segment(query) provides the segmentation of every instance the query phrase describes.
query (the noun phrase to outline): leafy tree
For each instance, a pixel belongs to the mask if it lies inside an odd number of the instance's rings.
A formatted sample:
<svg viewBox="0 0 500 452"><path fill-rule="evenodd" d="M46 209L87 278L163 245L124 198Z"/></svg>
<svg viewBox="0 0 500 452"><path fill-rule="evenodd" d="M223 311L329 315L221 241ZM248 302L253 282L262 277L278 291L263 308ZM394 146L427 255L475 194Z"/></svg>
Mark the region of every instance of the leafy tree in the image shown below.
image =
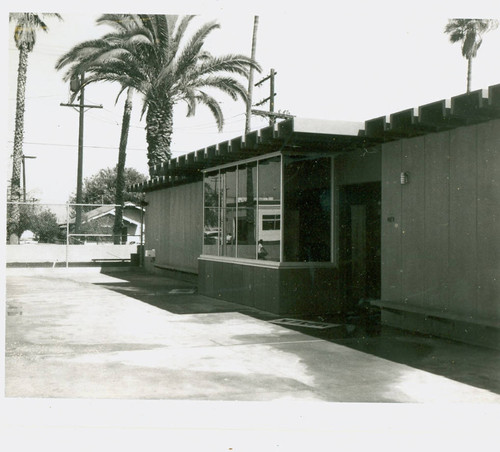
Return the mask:
<svg viewBox="0 0 500 452"><path fill-rule="evenodd" d="M498 21L490 19L450 19L445 27L444 32L449 35L450 43L462 42L462 55L467 59L467 93L469 93L471 89L471 83L472 61L477 55L478 50L482 43L482 36L487 32L498 27Z"/></svg>
<svg viewBox="0 0 500 452"><path fill-rule="evenodd" d="M25 94L27 79L28 57L29 53L33 51L36 41L37 31L42 30L48 32L48 27L45 22L46 18L54 17L62 20L61 16L57 14L10 13L9 22L15 22L14 38L16 46L19 51L19 58L17 78L16 104L15 125L11 185L10 200L15 204L10 204L7 219L7 227L8 235L14 234L19 227L20 215L19 205L15 203L20 201L21 197L20 182L23 148L24 128Z"/></svg>
<svg viewBox="0 0 500 452"><path fill-rule="evenodd" d="M37 237L39 242L46 243L53 243L59 238L63 238L58 224L56 215L48 209L42 209L33 219L32 225L30 229L35 233Z"/></svg>
<svg viewBox="0 0 500 452"><path fill-rule="evenodd" d="M207 106L213 115L220 131L223 127L224 117L218 102L208 91L214 90L225 93L235 100L239 98L246 102L248 97L246 88L236 79L235 75L248 78L250 67L260 69L256 62L245 56L232 54L216 57L204 50L205 41L209 34L220 26L215 22L205 23L188 38L187 29L194 16L152 15L135 14L131 15L106 15L109 21L128 23L121 32L106 36L100 40L88 41L76 46L60 58L57 69L69 66L66 76L68 80L73 74L85 72L89 74L82 86L101 81L119 82L122 87L131 87L143 95L142 115L146 114L146 137L148 145L148 162L153 176L153 165L168 160L171 154L170 148L173 129L173 107L180 101L187 103L187 116L193 116L199 104ZM100 58L95 58L95 48L100 48Z"/></svg>
<svg viewBox="0 0 500 452"><path fill-rule="evenodd" d="M33 232L39 242L46 243L54 243L58 239L64 239L64 233L60 230L56 215L49 208L44 208L38 204L34 203L20 205L19 214L20 219L15 233L20 237L25 231L29 230Z"/></svg>
<svg viewBox="0 0 500 452"><path fill-rule="evenodd" d="M117 167L111 168L101 169L98 173L88 178L85 178L82 189L82 197L83 203L90 204L114 204L117 173ZM147 178L143 174L132 168L124 168L124 174L125 186L129 186L138 183L144 182ZM124 190L123 200L126 202L140 203L143 199L143 194L139 193L129 192ZM69 200L71 204L76 202L75 196L72 196Z"/></svg>

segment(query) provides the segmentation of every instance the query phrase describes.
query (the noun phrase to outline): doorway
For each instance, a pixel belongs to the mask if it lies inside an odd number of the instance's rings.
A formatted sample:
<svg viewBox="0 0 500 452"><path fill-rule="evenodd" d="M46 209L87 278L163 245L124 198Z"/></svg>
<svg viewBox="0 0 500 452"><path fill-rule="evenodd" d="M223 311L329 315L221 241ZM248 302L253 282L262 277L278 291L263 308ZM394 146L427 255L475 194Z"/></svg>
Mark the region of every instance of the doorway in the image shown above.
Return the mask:
<svg viewBox="0 0 500 452"><path fill-rule="evenodd" d="M346 307L346 311L355 308L361 299L379 299L381 290L381 182L359 184L340 186L339 233L339 255L344 284Z"/></svg>

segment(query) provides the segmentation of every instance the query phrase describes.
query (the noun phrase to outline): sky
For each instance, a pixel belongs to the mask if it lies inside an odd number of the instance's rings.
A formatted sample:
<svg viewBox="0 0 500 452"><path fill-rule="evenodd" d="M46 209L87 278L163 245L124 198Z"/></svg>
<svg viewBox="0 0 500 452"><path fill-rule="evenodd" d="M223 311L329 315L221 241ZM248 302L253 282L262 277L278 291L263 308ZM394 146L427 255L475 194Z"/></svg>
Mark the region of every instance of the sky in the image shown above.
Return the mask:
<svg viewBox="0 0 500 452"><path fill-rule="evenodd" d="M191 29L215 18L221 26L207 41L206 48L216 55L231 53L250 54L254 14L259 16L256 58L264 70L255 76L255 82L268 75L271 68L276 71L276 110L288 111L297 117L340 120L363 121L464 93L466 86L466 63L458 44L451 45L443 31L449 17L500 18L499 11L476 1L474 10L459 6L460 2L432 2L425 0L410 3L382 0L378 2L355 0L346 2L295 2L284 1L243 3L212 0L201 2L184 2L167 6L168 2L141 3L143 9L137 11L137 3L124 1L116 9L116 2L90 2L77 9L68 9L67 3L42 1L43 11L60 13L64 20L48 19L49 31L39 33L34 51L29 55L23 154L37 158L26 160L26 181L29 196L46 203L65 203L76 188L78 129L78 110L60 105L68 102L69 86L63 80L63 71L55 71L55 64L59 57L77 43L102 36L109 29L95 25L95 18L105 12L199 13ZM89 87L85 92L85 103L103 106L85 112L83 178L93 176L101 169L116 165L124 98L117 99L118 88L109 83ZM180 103L175 109L172 153L174 157L244 134L245 105L222 95L220 99L225 118L224 132L219 134L211 115L201 106L194 118L186 118L186 106ZM8 45L5 57L8 79L2 92L6 112L4 166L5 179L10 178L13 141L18 53L13 38L12 24L6 24L4 38ZM500 82L500 29L486 35L477 57L473 62L472 89L481 89ZM127 165L147 175L145 121L140 115L143 100L136 95L128 144ZM255 88L253 101L257 102L269 95L269 85L264 83L261 88ZM40 3L33 10L20 1L6 11L38 11ZM267 126L265 118L252 117L252 129Z"/></svg>

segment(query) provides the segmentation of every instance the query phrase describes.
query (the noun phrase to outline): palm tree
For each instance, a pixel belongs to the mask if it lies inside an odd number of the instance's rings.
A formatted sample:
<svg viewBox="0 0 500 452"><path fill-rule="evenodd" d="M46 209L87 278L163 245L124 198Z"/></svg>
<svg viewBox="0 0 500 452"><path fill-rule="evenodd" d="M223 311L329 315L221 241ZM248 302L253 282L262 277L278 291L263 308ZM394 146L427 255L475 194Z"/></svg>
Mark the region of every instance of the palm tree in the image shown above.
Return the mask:
<svg viewBox="0 0 500 452"><path fill-rule="evenodd" d="M45 22L46 18L54 17L63 20L59 14L51 13L44 14L22 13L11 13L9 17L9 22L15 22L14 38L16 46L19 51L19 58L17 78L16 107L14 141L12 159L12 174L10 186L10 200L15 204L10 204L7 225L8 235L17 234L17 227L19 223L19 206L15 203L19 202L21 196L20 189L20 182L23 148L24 127L25 95L27 79L28 58L29 53L33 51L36 41L37 31L42 30L48 32L48 27ZM14 237L13 241L17 241Z"/></svg>
<svg viewBox="0 0 500 452"><path fill-rule="evenodd" d="M224 119L220 105L210 92L215 89L228 95L235 100L241 98L245 103L248 97L246 89L233 75L238 75L247 78L251 67L260 70L259 66L249 57L231 54L218 57L214 57L203 48L208 35L220 26L215 22L208 22L188 36L187 29L194 16L150 15L121 15L119 20L126 21L127 25L119 35L108 36L101 40L82 43L60 58L57 69L70 65L66 78L70 78L72 74L85 72L89 75L81 86L102 81L119 82L122 87L132 88L143 95L142 115L146 115L146 138L148 145L147 155L151 175L153 175L153 165L168 160L171 155L171 141L173 130L173 107L181 101L187 103L187 116L194 116L198 104L207 106L216 120L219 130L223 129ZM92 54L99 45L102 50L99 58L86 58L85 54ZM75 59L75 52L82 56Z"/></svg>
<svg viewBox="0 0 500 452"><path fill-rule="evenodd" d="M73 67L84 71L93 65L111 62L119 49L113 49L109 42L118 42L125 33L134 29L136 25L129 15L117 14L104 14L97 19L97 25L106 24L114 28L115 32L106 35L98 40L86 42L76 46L61 58L55 68L60 69L66 64L73 63ZM126 152L132 108L133 88L122 86L117 98L127 89L127 94L124 107L120 137L115 189L115 197L114 201L116 205L113 232L115 244L119 244L121 240L121 233L123 225L123 207L124 199L125 177ZM67 72L66 79L78 76L78 72ZM81 88L73 93L73 98L79 93Z"/></svg>
<svg viewBox="0 0 500 452"><path fill-rule="evenodd" d="M477 52L482 42L482 35L487 32L498 27L498 21L490 19L450 19L447 24L444 31L449 37L451 43L462 42L462 54L467 60L468 65L467 72L467 93L469 93L471 89L471 81L472 59L477 56Z"/></svg>
<svg viewBox="0 0 500 452"><path fill-rule="evenodd" d="M113 231L115 244L121 244L121 232L123 228L123 212L124 202L125 180L125 174L126 152L130 122L132 107L133 88L128 88L127 95L124 106L118 156L117 171L115 194L115 214Z"/></svg>
<svg viewBox="0 0 500 452"><path fill-rule="evenodd" d="M126 153L132 108L133 88L128 86L126 99L124 105L119 147L115 193L115 214L113 230L114 244L120 244L121 240L123 225L123 215L125 182L125 175ZM97 21L98 24L107 24L115 28L119 33L134 29L135 22L125 15L119 15L103 14Z"/></svg>

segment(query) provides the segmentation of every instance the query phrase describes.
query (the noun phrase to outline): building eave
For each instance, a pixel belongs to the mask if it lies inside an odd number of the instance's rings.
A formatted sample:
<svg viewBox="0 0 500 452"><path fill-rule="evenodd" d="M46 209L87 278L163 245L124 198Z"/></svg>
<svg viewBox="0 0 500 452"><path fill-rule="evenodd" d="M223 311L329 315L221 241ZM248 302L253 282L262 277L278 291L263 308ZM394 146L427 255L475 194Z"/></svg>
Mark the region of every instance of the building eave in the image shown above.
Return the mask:
<svg viewBox="0 0 500 452"><path fill-rule="evenodd" d="M363 123L355 122L311 119L294 117L264 128L189 153L156 165L152 167L152 177L144 183L132 185L129 189L136 192L146 192L168 187L202 180L204 170L214 167L279 151L294 150L312 150L327 153L344 153L376 146L382 143L447 130L500 118L500 83L483 90L479 90L453 97L449 100L443 100L368 120Z"/></svg>

